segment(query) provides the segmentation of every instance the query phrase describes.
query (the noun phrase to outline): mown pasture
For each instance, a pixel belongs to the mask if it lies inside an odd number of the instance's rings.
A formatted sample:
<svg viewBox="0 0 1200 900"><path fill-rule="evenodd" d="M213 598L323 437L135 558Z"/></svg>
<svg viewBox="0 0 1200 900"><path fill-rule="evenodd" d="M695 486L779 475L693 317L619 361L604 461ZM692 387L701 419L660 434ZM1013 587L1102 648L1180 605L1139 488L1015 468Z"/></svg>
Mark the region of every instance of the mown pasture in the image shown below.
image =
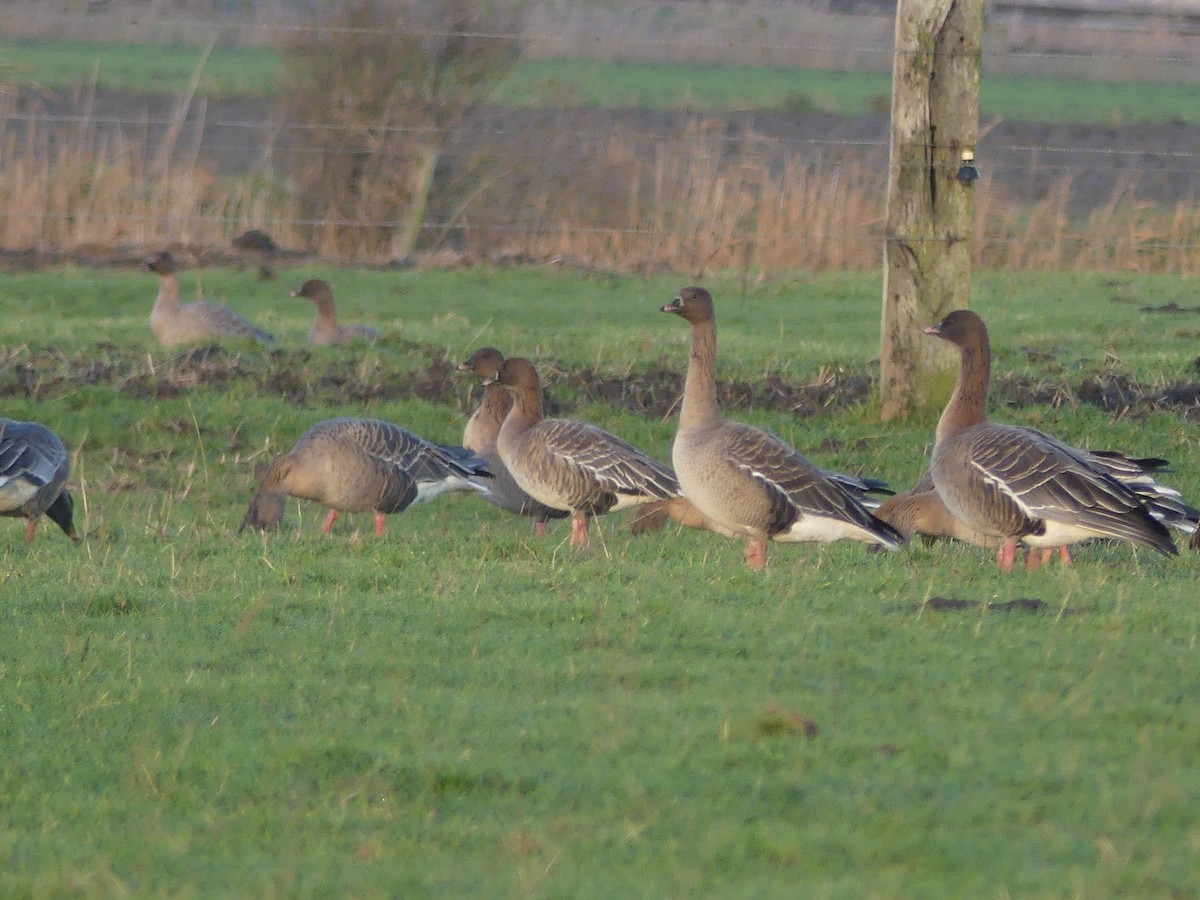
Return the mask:
<svg viewBox="0 0 1200 900"><path fill-rule="evenodd" d="M674 426L670 415L636 413L639 387L684 367L687 335L679 322L656 312L682 281L553 270L392 271L286 270L271 284L234 270L182 271L184 298L201 288L276 331L280 348L173 353L153 346L146 326L154 278L131 270L65 269L5 276L0 301L0 413L51 424L73 449L80 547L45 523L28 549L19 523L0 521L0 691L1 891L7 895L935 896L1188 894L1200 877L1193 798L1200 789L1197 553L1168 559L1118 546L1079 547L1075 566L1001 576L982 550L917 543L895 555L853 545L773 547L766 573L745 571L737 543L675 528L634 538L614 516L588 553L571 553L561 524L544 540L474 498L456 495L390 519L385 539L373 539L369 517L348 517L328 537L317 532L323 510L293 502L276 535L236 534L257 471L314 420L343 413L387 417L439 441L458 439L473 389L446 369L483 342L535 358L563 412L608 426L665 459ZM980 273L972 304L991 324L997 378L1043 388L1055 403L995 403L997 418L1042 426L1080 444L1171 457L1177 486L1200 498L1198 427L1186 409L1098 408L1084 397L1086 380L1127 376L1149 394L1197 378L1198 312L1147 313L1142 306L1194 306L1192 280L1165 277ZM710 277L719 307L722 379L809 390L875 377L878 334L877 276ZM774 408L767 391L731 414L775 429L822 464L911 484L920 471L933 419L881 426L871 403L841 403L835 390L815 415ZM309 306L285 293L310 274L330 278L344 319L369 322L387 333L375 349L306 349Z"/></svg>
<svg viewBox="0 0 1200 900"><path fill-rule="evenodd" d="M497 84L490 101L503 106L576 106L602 108L691 109L700 110L791 109L799 114L815 112L853 116L888 112L891 75L877 72L764 67L638 63L572 59L524 60ZM1200 122L1200 98L1192 85L1126 81L1111 82L990 75L981 84L981 115L1015 121L1077 122L1081 123ZM190 84L204 53L200 47L58 41L0 40L0 79L13 84L29 83L53 90L94 82L104 89L182 93ZM197 88L202 95L226 96L271 93L283 72L282 58L274 49L219 46L204 61Z"/></svg>

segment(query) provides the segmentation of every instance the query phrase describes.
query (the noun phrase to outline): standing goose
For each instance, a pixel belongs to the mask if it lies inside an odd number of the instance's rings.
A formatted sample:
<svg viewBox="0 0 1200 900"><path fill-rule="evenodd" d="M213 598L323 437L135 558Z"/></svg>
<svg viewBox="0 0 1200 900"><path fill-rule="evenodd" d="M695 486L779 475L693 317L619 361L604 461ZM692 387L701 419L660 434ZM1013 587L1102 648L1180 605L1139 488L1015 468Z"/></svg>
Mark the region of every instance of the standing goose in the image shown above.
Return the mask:
<svg viewBox="0 0 1200 900"><path fill-rule="evenodd" d="M374 342L380 335L379 330L360 324L340 324L337 318L332 290L327 282L321 279L309 279L299 288L290 292L290 296L305 298L315 305L315 317L308 335L310 343L319 346L331 346L354 341Z"/></svg>
<svg viewBox="0 0 1200 900"><path fill-rule="evenodd" d="M591 518L614 510L679 495L679 484L671 470L618 437L595 426L571 420L542 418L542 391L536 368L525 358L509 358L502 363L494 380L513 393L514 400L496 439L500 457L521 488L538 501L554 509L570 511L572 519L571 546L586 547Z"/></svg>
<svg viewBox="0 0 1200 900"><path fill-rule="evenodd" d="M27 518L25 544L32 542L39 517L44 513L73 540L79 540L73 524L73 499L65 484L69 474L70 461L65 446L53 431L36 422L20 422L0 417L0 515Z"/></svg>
<svg viewBox="0 0 1200 900"><path fill-rule="evenodd" d="M896 529L872 515L862 501L863 491L846 484L846 476L830 476L775 436L754 427L729 421L720 415L715 397L716 325L712 298L704 288L687 287L660 311L679 315L691 324L692 339L679 422L672 458L684 494L704 515L728 532L747 537L746 562L755 569L765 568L767 540L790 542L853 539L897 550L905 540Z"/></svg>
<svg viewBox="0 0 1200 900"><path fill-rule="evenodd" d="M374 512L376 536L383 536L386 516L449 491L475 490L487 493L488 487L477 479L491 477L484 460L461 448L434 444L394 424L371 419L341 418L320 421L303 434L289 453L278 455L272 462L249 505L239 532L248 525L270 530L281 520L287 496L314 500L331 509L320 530L328 533L342 512Z"/></svg>
<svg viewBox="0 0 1200 900"><path fill-rule="evenodd" d="M246 338L262 343L273 343L273 336L223 305L206 301L181 303L175 260L170 252L164 250L150 256L142 264L142 269L159 275L159 288L150 317L150 327L159 343L168 347L200 341L224 338Z"/></svg>
<svg viewBox="0 0 1200 900"><path fill-rule="evenodd" d="M483 497L486 501L509 512L533 518L536 535L545 535L547 521L552 518L565 518L569 513L564 509L555 509L536 500L520 487L501 459L497 445L498 434L512 404L512 394L495 380L504 358L498 349L486 347L475 351L468 360L458 366L459 370L471 372L480 378L492 380L483 387L480 404L467 421L462 438L462 445L485 459L495 479L489 483L490 492Z"/></svg>
<svg viewBox="0 0 1200 900"><path fill-rule="evenodd" d="M1018 542L1037 548L1059 548L1064 564L1070 561L1068 545L1092 538L1114 538L1144 545L1171 556L1178 553L1168 531L1153 515L1152 503L1081 450L1067 446L1051 436L1032 429L989 422L985 416L990 373L990 350L986 328L980 316L969 310L955 310L925 332L953 343L960 351L960 371L950 399L939 420L931 465L934 487L952 515L990 539L1000 539L996 560L1004 571L1011 571Z"/></svg>

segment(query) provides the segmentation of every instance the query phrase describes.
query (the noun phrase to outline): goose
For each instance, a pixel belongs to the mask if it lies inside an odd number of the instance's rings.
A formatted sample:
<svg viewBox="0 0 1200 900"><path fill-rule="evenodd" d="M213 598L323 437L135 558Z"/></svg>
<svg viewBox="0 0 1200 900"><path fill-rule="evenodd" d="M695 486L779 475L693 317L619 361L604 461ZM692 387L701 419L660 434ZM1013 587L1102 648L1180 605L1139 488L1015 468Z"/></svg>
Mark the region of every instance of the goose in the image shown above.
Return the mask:
<svg viewBox="0 0 1200 900"><path fill-rule="evenodd" d="M28 545L33 539L39 518L44 513L73 540L79 540L73 524L73 499L66 486L70 465L69 455L61 440L53 431L37 422L23 422L0 417L0 516L23 517L27 520L25 541Z"/></svg>
<svg viewBox="0 0 1200 900"><path fill-rule="evenodd" d="M160 344L170 347L200 341L224 338L247 338L262 343L273 343L273 336L223 305L206 301L181 303L180 298L176 263L172 254L166 250L153 254L142 262L142 269L159 275L159 288L150 317L151 330Z"/></svg>
<svg viewBox="0 0 1200 900"><path fill-rule="evenodd" d="M250 229L233 239L232 244L235 248L248 255L257 256L259 260L258 278L265 281L275 279L275 274L272 264L279 252L279 248L269 234L260 229Z"/></svg>
<svg viewBox="0 0 1200 900"><path fill-rule="evenodd" d="M905 542L901 533L872 514L862 500L862 491L848 486L843 478L832 477L771 433L722 418L715 399L716 325L712 296L700 286L683 288L671 303L661 307L662 312L678 315L691 325L691 345L678 428L671 457L684 495L707 517L728 533L746 537L745 561L754 569L763 569L767 561L767 541L793 542L850 539L876 544L895 551Z"/></svg>
<svg viewBox="0 0 1200 900"><path fill-rule="evenodd" d="M482 495L486 501L506 511L533 518L535 533L540 536L545 534L547 520L554 518L564 518L570 513L565 509L555 509L536 500L520 487L501 459L497 445L498 434L512 404L512 394L495 381L484 386L479 405L466 422L461 445L485 459L495 479L489 483L490 493ZM495 379L505 358L500 351L491 347L477 349L466 361L458 366L459 371L468 371L482 379Z"/></svg>
<svg viewBox="0 0 1200 900"><path fill-rule="evenodd" d="M953 310L938 324L924 328L925 333L950 342L960 349L960 368L954 390L938 422L930 469L934 488L951 514L974 530L1001 542L996 552L1000 569L1011 572L1018 542L1034 548L1057 548L1064 565L1070 562L1069 545L1093 538L1113 538L1145 546L1169 556L1178 552L1167 528L1154 516L1153 502L1087 454L1035 429L989 422L985 416L990 373L990 349L984 320L970 310Z"/></svg>
<svg viewBox="0 0 1200 900"><path fill-rule="evenodd" d="M299 288L290 292L290 296L305 298L315 305L315 317L308 334L309 343L319 346L331 346L359 340L373 342L379 338L380 332L373 328L359 324L340 324L337 318L332 290L327 282L321 279L309 279Z"/></svg>
<svg viewBox="0 0 1200 900"><path fill-rule="evenodd" d="M484 460L464 448L434 444L394 424L378 420L355 418L336 418L319 422L307 430L288 453L278 455L271 463L249 505L239 533L249 525L264 530L275 527L282 517L287 496L316 501L331 509L320 530L328 534L342 512L375 512L375 535L383 537L386 516L449 491L475 490L486 494L489 487L478 479L492 477Z"/></svg>
<svg viewBox="0 0 1200 900"><path fill-rule="evenodd" d="M679 495L681 489L671 469L609 432L589 424L565 419L544 419L542 413L542 387L535 367L529 360L517 357L504 360L494 379L485 379L485 385L494 381L513 393L513 402L496 438L501 459L520 487L540 503L555 509L570 511L572 523L571 546L581 548L588 544L590 519L608 512Z"/></svg>

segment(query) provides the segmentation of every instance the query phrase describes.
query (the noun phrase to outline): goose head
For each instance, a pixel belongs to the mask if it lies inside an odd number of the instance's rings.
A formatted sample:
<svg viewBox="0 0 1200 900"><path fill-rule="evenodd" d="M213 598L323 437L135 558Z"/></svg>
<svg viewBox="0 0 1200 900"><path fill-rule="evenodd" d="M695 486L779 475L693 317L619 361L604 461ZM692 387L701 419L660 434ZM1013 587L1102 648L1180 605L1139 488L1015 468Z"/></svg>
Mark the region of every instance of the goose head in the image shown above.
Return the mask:
<svg viewBox="0 0 1200 900"><path fill-rule="evenodd" d="M176 265L173 256L169 251L164 250L156 253L144 259L140 266L142 270L155 273L161 276L170 275L176 272Z"/></svg>
<svg viewBox="0 0 1200 900"><path fill-rule="evenodd" d="M321 279L308 279L297 289L290 291L289 296L304 298L314 302L327 299L332 299L332 292L328 283Z"/></svg>
<svg viewBox="0 0 1200 900"><path fill-rule="evenodd" d="M708 291L701 287L684 287L670 303L660 307L660 312L676 314L693 324L713 320L714 316L714 308L712 298Z"/></svg>
<svg viewBox="0 0 1200 900"><path fill-rule="evenodd" d="M536 370L532 363L526 359L518 357L507 359L501 364L497 373L494 377L484 378L484 384L498 383L507 389L516 392L531 391L540 393L540 381Z"/></svg>
<svg viewBox="0 0 1200 900"><path fill-rule="evenodd" d="M961 309L950 312L939 324L923 328L924 333L941 338L961 348L976 348L987 344L987 331L983 321L979 315L968 309Z"/></svg>
<svg viewBox="0 0 1200 900"><path fill-rule="evenodd" d="M483 379L495 379L504 361L504 356L498 349L490 347L485 347L477 350L464 362L457 366L458 371L468 371Z"/></svg>

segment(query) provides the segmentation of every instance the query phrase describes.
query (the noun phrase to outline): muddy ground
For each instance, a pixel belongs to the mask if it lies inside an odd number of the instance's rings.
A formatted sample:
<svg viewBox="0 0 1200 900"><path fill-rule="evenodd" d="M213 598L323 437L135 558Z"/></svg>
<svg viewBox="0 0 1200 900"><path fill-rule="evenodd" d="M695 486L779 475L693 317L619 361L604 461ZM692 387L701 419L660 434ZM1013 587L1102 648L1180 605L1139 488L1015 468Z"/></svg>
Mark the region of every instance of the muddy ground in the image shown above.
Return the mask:
<svg viewBox="0 0 1200 900"><path fill-rule="evenodd" d="M175 398L202 385L209 390L222 391L249 384L257 394L277 395L298 406L329 404L365 406L375 402L418 398L467 410L472 403L473 383L436 346L413 343L394 347L419 364L401 377L391 366L379 361L367 372L361 360L338 361L306 350L275 350L244 353L214 345L184 351L167 360L149 364L143 350L103 344L69 354L52 347L19 348L0 353L0 399L17 396L33 399L61 396L83 386L109 386L131 397L143 399ZM1091 405L1117 417L1139 418L1158 410L1174 410L1187 420L1200 422L1200 358L1178 380L1165 386L1144 384L1127 375L1108 373L1086 375L1073 380L1041 382L1010 374L995 377L992 392L995 402L1016 407L1031 406ZM547 382L546 410L549 415L567 415L580 403L599 401L652 417L673 416L682 391L682 374L665 360L640 371L618 378L592 369L546 364L541 371ZM791 381L772 376L755 382L723 382L718 385L719 402L726 411L766 409L810 418L866 402L876 389L877 371L841 369L817 382Z"/></svg>

